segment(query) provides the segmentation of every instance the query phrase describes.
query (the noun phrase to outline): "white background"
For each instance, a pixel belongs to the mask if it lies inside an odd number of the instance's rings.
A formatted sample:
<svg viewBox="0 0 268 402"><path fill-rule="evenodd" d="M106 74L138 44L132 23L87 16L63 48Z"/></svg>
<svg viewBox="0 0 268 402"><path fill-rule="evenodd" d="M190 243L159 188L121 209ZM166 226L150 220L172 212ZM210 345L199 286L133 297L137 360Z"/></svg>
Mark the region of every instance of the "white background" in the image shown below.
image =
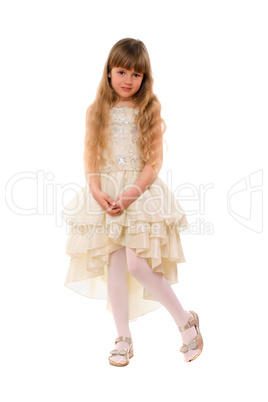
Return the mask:
<svg viewBox="0 0 268 402"><path fill-rule="evenodd" d="M262 225L265 218L267 157L265 143L267 135L267 13L265 1L60 1L25 1L3 1L0 12L1 46L1 182L7 198L2 197L1 329L2 400L6 402L19 400L36 401L136 400L205 401L267 400L263 364L266 355L267 317L266 281L267 259L267 223ZM70 182L85 185L82 160L85 110L94 98L108 53L113 44L125 36L141 39L147 46L151 59L155 82L155 91L161 101L163 116L167 124L166 140L169 146L160 177L167 182L167 171L172 171L173 190L180 185L191 186L199 196L180 199L192 228L191 233L181 235L187 263L178 265L179 283L173 287L184 307L198 312L204 343L203 354L195 361L186 365L179 350L181 344L180 335L172 319L163 307L138 319L131 326L135 355L126 368L111 367L107 360L116 335L112 317L106 309L106 302L82 297L64 286L69 260L64 250L67 233L64 225L56 220L62 204L62 187ZM10 195L10 184L16 175L29 178L17 181ZM200 196L201 186L210 186L204 197ZM26 209L39 207L37 212L27 216ZM227 195L234 185L235 193L230 200ZM14 210L16 204L23 212ZM199 208L203 199L204 209Z"/></svg>

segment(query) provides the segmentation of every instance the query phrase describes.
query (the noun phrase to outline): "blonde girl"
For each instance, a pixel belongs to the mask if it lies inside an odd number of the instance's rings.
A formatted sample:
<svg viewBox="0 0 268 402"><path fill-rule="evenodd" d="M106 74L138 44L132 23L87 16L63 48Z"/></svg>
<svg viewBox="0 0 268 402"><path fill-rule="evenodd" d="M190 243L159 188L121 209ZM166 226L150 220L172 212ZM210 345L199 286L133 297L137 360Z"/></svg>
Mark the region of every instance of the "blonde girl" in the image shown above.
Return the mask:
<svg viewBox="0 0 268 402"><path fill-rule="evenodd" d="M118 41L112 48L108 56L94 102L88 108L86 112L84 151L83 158L87 184L63 211L63 216L71 228L65 251L71 256L69 269L65 283L69 288L85 296L107 300L107 308L112 314L117 333L115 347L108 358L110 364L119 367L126 366L134 353L133 342L129 322L163 305L170 314L180 332L183 344L180 350L184 355L185 362L190 362L199 356L203 348L203 341L200 333L198 315L193 311L184 310L171 285L177 282L177 264L185 261L179 233L189 227L186 217L178 201L158 175L163 163L163 137L166 127L161 115L161 105L153 90L153 79L150 61L147 49L142 41L130 38L126 38Z"/></svg>

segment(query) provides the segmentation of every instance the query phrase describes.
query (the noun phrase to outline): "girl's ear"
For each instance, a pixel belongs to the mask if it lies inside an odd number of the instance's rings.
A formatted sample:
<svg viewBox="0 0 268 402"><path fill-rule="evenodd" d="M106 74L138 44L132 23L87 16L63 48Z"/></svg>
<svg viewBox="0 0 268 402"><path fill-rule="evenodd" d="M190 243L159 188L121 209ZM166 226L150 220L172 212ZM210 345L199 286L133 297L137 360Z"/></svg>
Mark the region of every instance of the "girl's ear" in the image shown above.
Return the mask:
<svg viewBox="0 0 268 402"><path fill-rule="evenodd" d="M108 73L108 77L111 78L111 73Z"/></svg>

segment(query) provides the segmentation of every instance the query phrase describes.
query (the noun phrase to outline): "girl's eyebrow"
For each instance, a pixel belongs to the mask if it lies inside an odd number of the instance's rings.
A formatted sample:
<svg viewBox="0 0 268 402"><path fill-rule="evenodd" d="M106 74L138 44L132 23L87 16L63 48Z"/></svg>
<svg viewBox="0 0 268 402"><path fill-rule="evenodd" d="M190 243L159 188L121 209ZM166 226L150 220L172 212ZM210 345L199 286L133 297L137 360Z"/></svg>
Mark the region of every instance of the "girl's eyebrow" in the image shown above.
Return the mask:
<svg viewBox="0 0 268 402"><path fill-rule="evenodd" d="M118 70L130 71L132 70L128 70L122 67L116 67ZM136 72L135 69L133 73L136 74L143 74L138 72Z"/></svg>

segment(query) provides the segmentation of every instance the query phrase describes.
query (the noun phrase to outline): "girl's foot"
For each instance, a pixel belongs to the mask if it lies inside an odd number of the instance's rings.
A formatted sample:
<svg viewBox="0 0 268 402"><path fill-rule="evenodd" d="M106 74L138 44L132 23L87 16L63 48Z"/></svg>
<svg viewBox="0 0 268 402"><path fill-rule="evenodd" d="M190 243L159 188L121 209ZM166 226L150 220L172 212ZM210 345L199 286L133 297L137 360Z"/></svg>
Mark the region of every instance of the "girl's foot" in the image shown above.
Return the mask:
<svg viewBox="0 0 268 402"><path fill-rule="evenodd" d="M129 362L129 357L130 359L133 355L133 345L132 341L130 337L118 337L115 342L117 344L112 352L111 350L112 356L109 357L110 364L114 365L123 366L127 365ZM118 350L122 351L122 354L116 354L117 349ZM123 351L126 350L126 353Z"/></svg>
<svg viewBox="0 0 268 402"><path fill-rule="evenodd" d="M184 358L185 362L189 362L197 358L201 354L203 347L203 341L202 337L200 333L199 324L199 317L195 312L191 311L189 313L189 319L187 323L183 326L179 328L182 337L183 345L180 351L184 354Z"/></svg>
<svg viewBox="0 0 268 402"><path fill-rule="evenodd" d="M126 358L125 356L115 355L110 357L109 356L109 360L111 360L117 363L124 364L126 363ZM115 347L116 350L119 350L127 348L129 351L130 346L128 342L124 342L120 341L122 342L118 342Z"/></svg>
<svg viewBox="0 0 268 402"><path fill-rule="evenodd" d="M187 329L181 333L183 344L187 345L197 336L197 332L195 328L195 326L191 327L192 328ZM191 360L197 353L199 351L195 350L191 350L191 349L184 353L184 361L187 362Z"/></svg>

